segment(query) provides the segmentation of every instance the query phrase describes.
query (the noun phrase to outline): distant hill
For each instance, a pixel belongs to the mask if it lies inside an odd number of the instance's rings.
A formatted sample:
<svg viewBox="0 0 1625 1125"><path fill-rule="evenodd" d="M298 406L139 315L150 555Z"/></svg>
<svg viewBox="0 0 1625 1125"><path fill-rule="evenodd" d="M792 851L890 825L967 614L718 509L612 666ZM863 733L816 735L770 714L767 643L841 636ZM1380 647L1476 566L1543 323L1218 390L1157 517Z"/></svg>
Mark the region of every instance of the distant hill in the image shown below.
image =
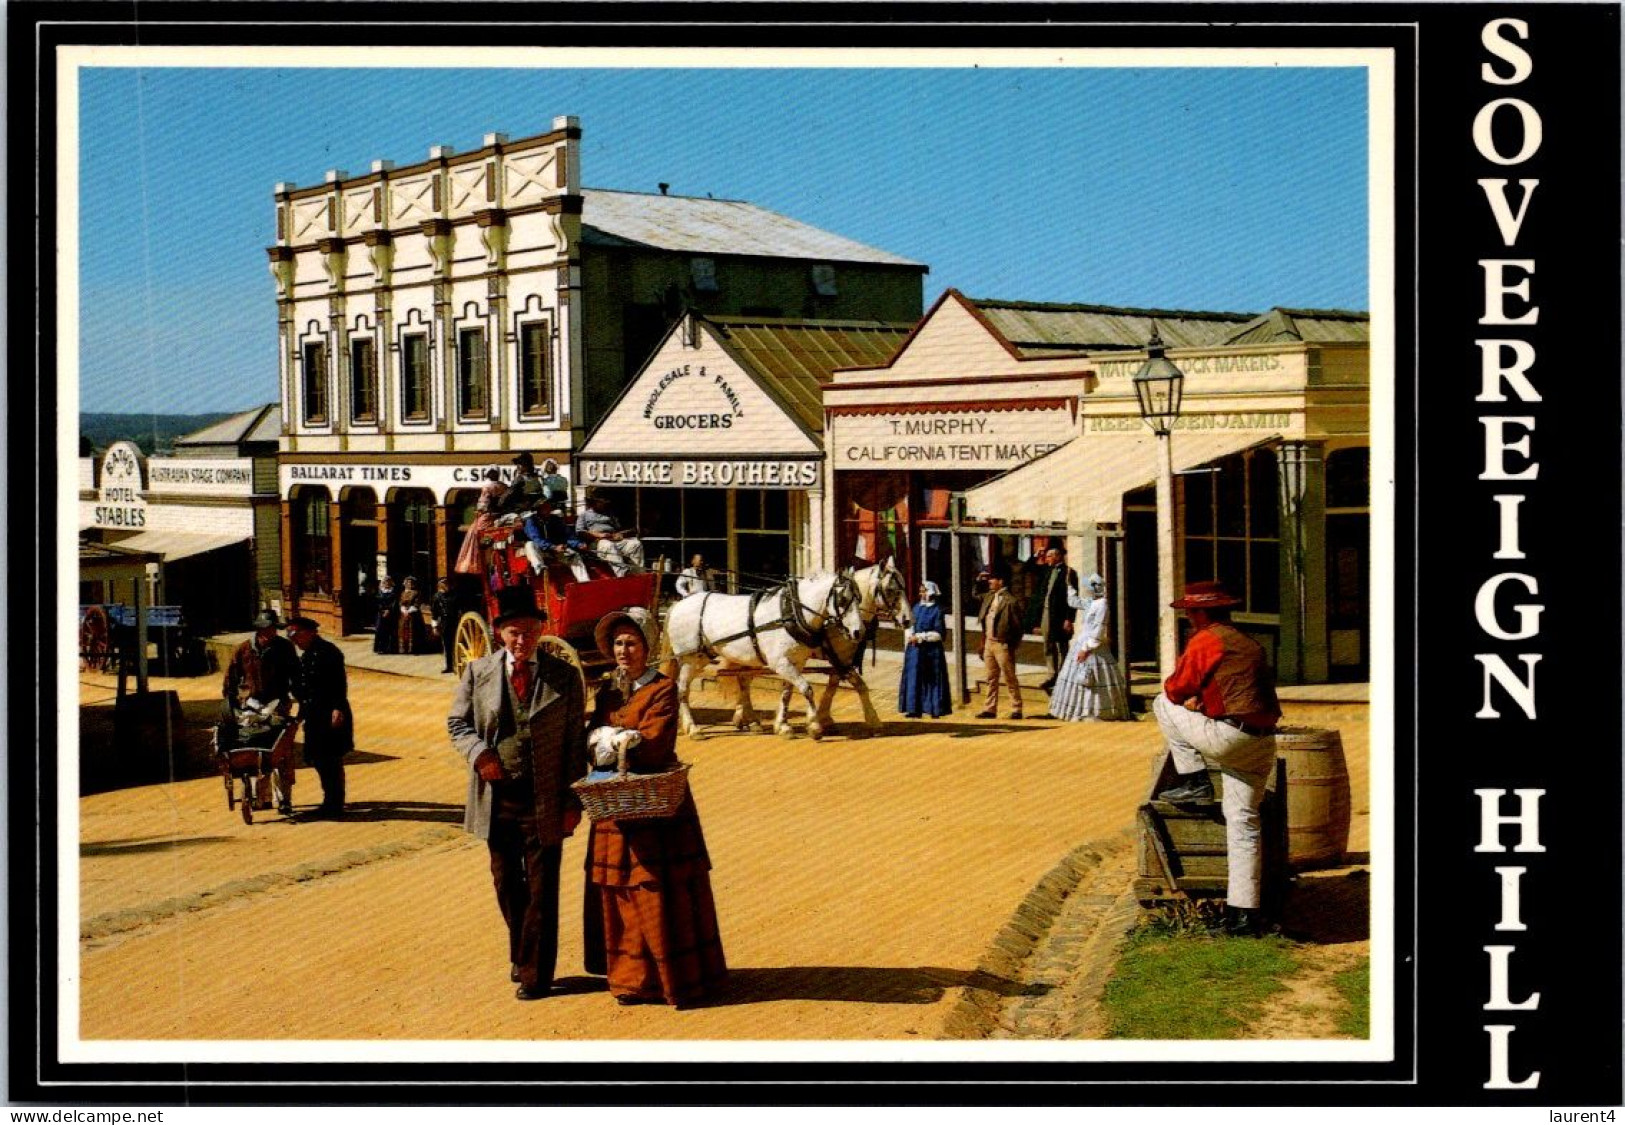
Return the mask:
<svg viewBox="0 0 1625 1125"><path fill-rule="evenodd" d="M200 414L153 414L80 413L81 455L86 455L83 447L87 438L92 448L92 454L99 454L114 442L122 440L133 441L147 455L170 451L176 438L195 432L240 412L227 412Z"/></svg>

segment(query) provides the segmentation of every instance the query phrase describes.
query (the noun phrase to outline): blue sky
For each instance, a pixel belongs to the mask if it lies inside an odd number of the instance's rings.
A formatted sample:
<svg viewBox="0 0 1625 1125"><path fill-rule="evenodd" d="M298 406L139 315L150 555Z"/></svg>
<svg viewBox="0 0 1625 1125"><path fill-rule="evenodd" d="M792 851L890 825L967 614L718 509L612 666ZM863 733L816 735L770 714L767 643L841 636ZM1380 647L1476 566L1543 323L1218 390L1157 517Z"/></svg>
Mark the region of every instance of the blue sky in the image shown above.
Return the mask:
<svg viewBox="0 0 1625 1125"><path fill-rule="evenodd" d="M1356 68L1157 69L525 70L122 68L84 70L81 81L81 410L168 413L237 410L275 399L275 302L265 251L273 240L272 185L318 183L329 168L363 175L374 159L416 163L437 143L471 150L487 131L521 137L546 131L556 115L578 115L583 129L583 182L589 187L652 191L664 180L674 193L742 199L926 264L925 306L950 285L974 297L1243 311L1279 306L1367 308L1366 72Z"/></svg>

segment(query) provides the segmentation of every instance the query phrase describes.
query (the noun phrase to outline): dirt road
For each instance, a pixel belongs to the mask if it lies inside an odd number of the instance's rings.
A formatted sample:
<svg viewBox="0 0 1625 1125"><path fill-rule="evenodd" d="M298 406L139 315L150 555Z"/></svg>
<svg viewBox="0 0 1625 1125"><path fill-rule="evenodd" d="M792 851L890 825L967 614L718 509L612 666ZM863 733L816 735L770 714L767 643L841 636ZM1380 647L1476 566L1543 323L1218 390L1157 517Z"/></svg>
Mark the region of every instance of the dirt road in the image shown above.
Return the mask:
<svg viewBox="0 0 1625 1125"><path fill-rule="evenodd" d="M889 693L876 690L887 730L874 740L725 733L681 742L714 861L713 882L733 982L720 1004L691 1011L613 1005L598 979L581 976L579 913L584 831L566 844L559 973L569 992L535 1004L515 1002L483 844L460 832L465 767L443 731L450 680L352 672L359 749L348 768L352 815L342 822L288 822L269 812L249 827L228 811L218 777L120 789L81 798L77 881L82 935L77 987L84 1039L598 1040L932 1039L993 938L1034 884L1078 843L1118 835L1131 821L1159 743L1151 723L976 722L966 711L939 721L892 719ZM1367 849L1365 709L1288 708L1288 721L1341 729L1354 789L1353 851ZM157 681L193 700L214 695L214 679ZM302 768L294 801L306 807L320 799L315 775ZM109 679L81 676L82 702L109 698ZM702 721L723 722L720 697L696 695ZM844 692L835 715L850 719L856 708Z"/></svg>

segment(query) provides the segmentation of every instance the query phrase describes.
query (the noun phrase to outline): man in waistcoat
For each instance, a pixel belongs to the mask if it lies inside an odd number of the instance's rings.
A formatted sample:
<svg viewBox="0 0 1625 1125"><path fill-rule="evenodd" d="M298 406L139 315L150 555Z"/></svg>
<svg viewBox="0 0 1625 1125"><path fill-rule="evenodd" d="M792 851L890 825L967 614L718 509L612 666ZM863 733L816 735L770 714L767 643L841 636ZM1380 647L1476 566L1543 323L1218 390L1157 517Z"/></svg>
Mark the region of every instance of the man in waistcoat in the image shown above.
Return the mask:
<svg viewBox="0 0 1625 1125"><path fill-rule="evenodd" d="M516 999L533 1000L547 996L552 986L557 954L558 898L562 842L581 821L580 804L569 785L587 774L583 685L579 673L565 661L536 650L546 616L535 604L531 587L522 584L499 591L494 626L503 648L469 663L458 682L447 723L453 745L469 763L470 773L464 828L487 843L497 902L507 927L511 980L517 984Z"/></svg>
<svg viewBox="0 0 1625 1125"><path fill-rule="evenodd" d="M986 707L975 716L984 719L997 718L1001 682L1009 687L1012 697L1011 720L1023 719L1023 702L1014 658L1025 633L1025 623L1021 605L1007 587L1011 574L1008 564L1000 560L993 565L988 575L988 592L983 595L978 615L982 638L982 655L988 682Z"/></svg>
<svg viewBox="0 0 1625 1125"><path fill-rule="evenodd" d="M1262 855L1259 810L1276 756L1274 732L1281 716L1272 673L1262 647L1230 624L1231 609L1241 602L1216 582L1195 582L1171 606L1186 613L1195 629L1173 672L1153 704L1154 711L1181 782L1157 795L1157 799L1175 803L1212 802L1215 794L1206 770L1210 764L1224 773L1223 798L1228 864L1226 926L1233 933L1251 936L1260 934Z"/></svg>

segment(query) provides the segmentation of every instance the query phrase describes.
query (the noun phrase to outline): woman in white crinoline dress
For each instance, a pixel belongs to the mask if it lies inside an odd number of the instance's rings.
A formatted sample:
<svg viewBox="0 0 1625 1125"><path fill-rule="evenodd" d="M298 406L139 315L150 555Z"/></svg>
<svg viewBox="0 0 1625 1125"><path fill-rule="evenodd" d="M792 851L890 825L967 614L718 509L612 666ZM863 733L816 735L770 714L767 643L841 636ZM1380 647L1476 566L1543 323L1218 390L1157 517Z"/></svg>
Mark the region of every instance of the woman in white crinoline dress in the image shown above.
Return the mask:
<svg viewBox="0 0 1625 1125"><path fill-rule="evenodd" d="M1072 641L1051 692L1049 714L1055 718L1072 721L1125 721L1130 719L1127 688L1110 646L1109 613L1105 580L1098 574L1091 574L1086 580L1089 596L1068 591L1068 604L1077 611Z"/></svg>

